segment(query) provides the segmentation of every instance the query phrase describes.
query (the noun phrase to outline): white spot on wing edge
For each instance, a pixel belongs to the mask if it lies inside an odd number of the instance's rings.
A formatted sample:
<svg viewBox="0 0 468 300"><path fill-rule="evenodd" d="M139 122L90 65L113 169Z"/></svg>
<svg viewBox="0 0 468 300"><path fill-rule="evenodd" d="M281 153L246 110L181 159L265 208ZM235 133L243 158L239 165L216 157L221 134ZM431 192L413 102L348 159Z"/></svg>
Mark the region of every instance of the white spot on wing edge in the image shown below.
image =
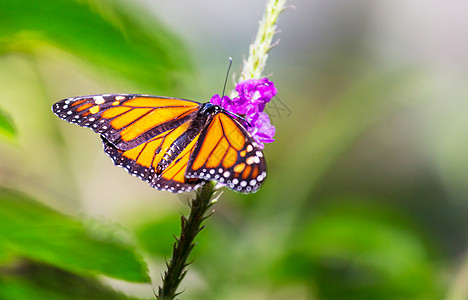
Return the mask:
<svg viewBox="0 0 468 300"><path fill-rule="evenodd" d="M103 97L101 96L95 96L93 97L95 104L99 105L104 103L105 101Z"/></svg>

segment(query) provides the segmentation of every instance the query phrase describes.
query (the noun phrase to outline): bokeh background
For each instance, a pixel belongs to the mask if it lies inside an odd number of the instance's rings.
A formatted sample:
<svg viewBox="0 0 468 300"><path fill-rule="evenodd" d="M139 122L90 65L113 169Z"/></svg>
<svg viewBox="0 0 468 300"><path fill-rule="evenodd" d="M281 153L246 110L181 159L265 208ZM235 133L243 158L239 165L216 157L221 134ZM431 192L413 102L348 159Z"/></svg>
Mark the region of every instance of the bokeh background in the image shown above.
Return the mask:
<svg viewBox="0 0 468 300"><path fill-rule="evenodd" d="M226 190L219 199L191 257L194 262L181 287L182 299L468 299L468 2L460 0L448 1L320 1L294 0L278 20L278 45L272 50L264 74L276 83L279 95L266 108L277 130L276 141L265 148L270 175L259 193L245 196ZM188 212L186 203L190 196L157 191L118 167L104 154L99 137L91 131L59 120L49 109L54 102L67 97L104 93L146 93L205 101L222 90L229 55L234 58L233 71L238 74L262 15L265 1L50 0L46 1L2 0L0 10L0 299L152 299L179 228L180 214Z"/></svg>

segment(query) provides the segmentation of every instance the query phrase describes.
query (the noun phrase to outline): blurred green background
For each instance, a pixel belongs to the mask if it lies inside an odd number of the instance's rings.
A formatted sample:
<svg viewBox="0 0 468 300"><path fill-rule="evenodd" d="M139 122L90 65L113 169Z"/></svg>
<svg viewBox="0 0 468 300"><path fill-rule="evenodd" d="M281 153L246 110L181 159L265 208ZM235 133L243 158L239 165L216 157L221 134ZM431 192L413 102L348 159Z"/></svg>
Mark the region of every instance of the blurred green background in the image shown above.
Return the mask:
<svg viewBox="0 0 468 300"><path fill-rule="evenodd" d="M266 108L277 130L276 141L265 148L270 175L258 193L246 196L226 190L216 205L192 255L193 263L182 285L183 299L468 299L468 76L468 1L319 1L297 0L279 17L279 44L271 52L264 74L276 83L279 95ZM222 90L228 56L234 57L233 71L238 74L264 8L265 1L198 1L50 0L44 1L2 0L0 10L0 299L152 299L171 251L174 233L178 235L180 214L188 212L186 202L189 196L157 191L114 165L103 151L99 137L91 131L65 122L54 116L49 107L61 98L102 93L146 93L205 101Z"/></svg>

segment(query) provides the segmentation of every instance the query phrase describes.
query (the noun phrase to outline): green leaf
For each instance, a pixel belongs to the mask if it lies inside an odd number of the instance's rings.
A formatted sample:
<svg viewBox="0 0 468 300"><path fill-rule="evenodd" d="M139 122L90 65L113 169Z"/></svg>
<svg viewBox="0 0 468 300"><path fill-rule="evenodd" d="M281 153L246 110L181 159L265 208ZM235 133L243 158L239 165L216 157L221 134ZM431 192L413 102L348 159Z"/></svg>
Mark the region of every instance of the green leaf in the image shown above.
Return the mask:
<svg viewBox="0 0 468 300"><path fill-rule="evenodd" d="M7 300L25 300L30 299L43 300L59 300L78 299L95 300L106 299L127 300L134 299L118 293L94 279L86 278L49 266L28 261L18 263L16 266L9 266L8 271L4 272L0 272L0 299Z"/></svg>
<svg viewBox="0 0 468 300"><path fill-rule="evenodd" d="M152 87L167 88L174 84L175 75L173 71L182 71L187 69L189 65L188 56L181 42L171 33L155 20L153 16L130 2L126 1L125 6L116 1L104 1L92 2L73 0L57 0L39 1L17 0L2 0L0 4L0 52L16 52L20 51L31 52L47 43L60 48L90 62L93 66L106 68L129 79Z"/></svg>
<svg viewBox="0 0 468 300"><path fill-rule="evenodd" d="M17 133L16 129L12 120L4 111L0 110L0 136L1 136L6 139L11 141L16 139L17 135Z"/></svg>
<svg viewBox="0 0 468 300"><path fill-rule="evenodd" d="M57 300L80 299L92 300L109 299L109 300L118 299L127 300L134 299L118 293L94 279L86 278L49 266L29 261L23 261L14 266L9 266L7 272L0 272L0 299L7 300L20 300L24 299L49 300Z"/></svg>
<svg viewBox="0 0 468 300"><path fill-rule="evenodd" d="M111 277L134 282L150 282L146 265L133 247L103 231L91 230L78 221L71 218L16 192L5 190L0 190L0 248L20 256L47 263L69 271L85 275L101 274Z"/></svg>
<svg viewBox="0 0 468 300"><path fill-rule="evenodd" d="M291 251L275 270L277 280L281 280L295 278L299 280L313 282L323 298L386 299L399 299L403 298L420 299L433 299L438 292L436 281L436 269L428 252L429 247L415 228L399 214L388 208L381 208L371 203L380 203L377 200L362 202L360 198L344 197L340 199L331 199L327 202L334 203L318 211L304 224L305 228L295 236Z"/></svg>

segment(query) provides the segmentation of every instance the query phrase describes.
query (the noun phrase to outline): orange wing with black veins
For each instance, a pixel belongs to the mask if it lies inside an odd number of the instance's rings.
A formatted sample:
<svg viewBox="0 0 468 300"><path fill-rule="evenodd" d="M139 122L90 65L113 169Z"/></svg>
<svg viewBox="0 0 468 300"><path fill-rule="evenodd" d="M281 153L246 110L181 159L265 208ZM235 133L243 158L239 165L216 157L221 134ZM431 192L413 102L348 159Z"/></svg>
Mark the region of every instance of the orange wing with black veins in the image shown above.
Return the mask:
<svg viewBox="0 0 468 300"><path fill-rule="evenodd" d="M124 168L131 174L140 178L159 190L167 190L173 192L186 192L198 188L203 180L197 179L186 178L185 174L190 156L192 154L200 135L199 133L180 154L163 170L158 173L157 168L159 164L168 150L172 142L184 132L188 124L185 123L180 126L167 131L132 149L126 150L117 149L114 145L102 137L105 152L109 155L116 165Z"/></svg>
<svg viewBox="0 0 468 300"><path fill-rule="evenodd" d="M222 112L215 115L209 125L201 132L198 145L197 144L189 161L186 177L191 178L196 178L208 180L215 180L238 192L249 193L254 192L260 187L266 176L266 165L263 153L248 131L235 119Z"/></svg>
<svg viewBox="0 0 468 300"><path fill-rule="evenodd" d="M194 117L199 109L199 103L183 99L131 94L103 94L64 99L54 104L52 109L55 114L66 121L90 128L105 137L105 139L119 149L124 150L129 150L171 129L178 127Z"/></svg>

